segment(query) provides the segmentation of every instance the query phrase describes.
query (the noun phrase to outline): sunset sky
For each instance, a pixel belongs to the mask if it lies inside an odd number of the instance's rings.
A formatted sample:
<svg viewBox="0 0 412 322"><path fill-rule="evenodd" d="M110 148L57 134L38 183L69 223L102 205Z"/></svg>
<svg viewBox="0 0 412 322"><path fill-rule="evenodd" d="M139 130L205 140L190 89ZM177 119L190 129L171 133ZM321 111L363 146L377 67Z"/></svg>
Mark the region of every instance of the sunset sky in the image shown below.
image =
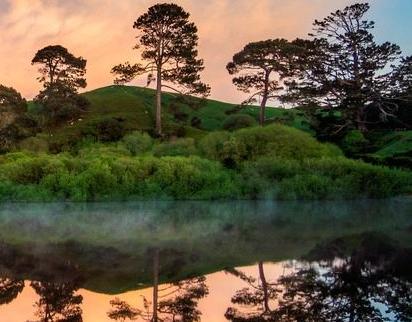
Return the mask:
<svg viewBox="0 0 412 322"><path fill-rule="evenodd" d="M36 80L37 68L29 63L38 49L51 44L60 44L66 47L76 55L85 57L88 61L87 70L88 90L112 84L111 66L126 61L136 62L138 57L132 48L135 41L136 31L132 29L133 22L152 5L159 2L155 0L0 0L0 84L16 87L26 98L33 98L41 87ZM237 103L245 96L235 90L224 67L232 56L248 42L281 37L289 39L304 37L310 30L312 21L316 18L321 19L330 12L357 1L341 0L174 0L192 14L191 18L199 28L199 46L200 55L205 61L206 68L203 74L203 80L212 86L211 98ZM400 45L405 55L412 55L412 0L372 0L370 18L376 21L375 35L379 41L389 40ZM142 78L133 83L137 85L145 85Z"/></svg>

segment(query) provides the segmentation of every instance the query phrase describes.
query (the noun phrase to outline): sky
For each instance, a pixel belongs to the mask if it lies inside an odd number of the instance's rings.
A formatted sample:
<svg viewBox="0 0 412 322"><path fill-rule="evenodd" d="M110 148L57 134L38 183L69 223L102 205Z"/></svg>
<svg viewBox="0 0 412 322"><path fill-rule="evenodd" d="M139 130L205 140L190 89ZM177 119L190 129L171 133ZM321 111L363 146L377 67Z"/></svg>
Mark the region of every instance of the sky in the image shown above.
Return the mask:
<svg viewBox="0 0 412 322"><path fill-rule="evenodd" d="M137 31L132 28L133 22L152 5L159 2L155 0L0 0L0 84L14 87L29 99L33 98L42 87L37 81L37 68L30 63L37 50L49 45L61 44L77 56L82 56L87 59L87 70L88 90L113 84L113 78L109 71L113 66L126 61L139 62L138 52L132 49L136 41ZM191 14L191 20L196 23L199 30L199 56L205 60L205 68L201 79L212 86L211 98L236 103L241 102L246 96L234 87L225 67L235 53L240 50L249 42L273 38L285 38L291 40L297 37L305 37L310 30L313 19L321 19L331 12L357 2L348 0L174 0ZM375 35L378 41L390 41L400 45L405 55L412 55L412 0L370 0L371 8L369 17L376 22ZM135 80L132 85L145 86L145 78Z"/></svg>

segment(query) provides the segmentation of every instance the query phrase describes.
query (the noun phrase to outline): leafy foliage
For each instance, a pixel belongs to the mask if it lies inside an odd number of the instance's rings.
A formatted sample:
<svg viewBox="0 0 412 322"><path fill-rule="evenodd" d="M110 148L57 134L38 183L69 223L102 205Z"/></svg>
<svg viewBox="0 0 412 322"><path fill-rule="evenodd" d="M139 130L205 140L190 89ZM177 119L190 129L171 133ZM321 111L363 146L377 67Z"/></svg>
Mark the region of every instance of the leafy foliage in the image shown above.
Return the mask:
<svg viewBox="0 0 412 322"><path fill-rule="evenodd" d="M34 101L41 106L40 111L47 123L55 123L76 118L87 108L88 104L87 100L77 94L78 88L86 88L86 81L85 77L87 61L81 57L76 57L65 48L59 45L54 46L48 46L38 51L32 60L32 64L40 65L39 72L41 76L37 79L43 84L43 89L38 95Z"/></svg>
<svg viewBox="0 0 412 322"><path fill-rule="evenodd" d="M265 121L265 111L268 101L278 98L276 94L282 89L281 80L289 74L290 70L290 64L293 56L298 47L294 46L285 39L275 39L251 43L245 46L244 49L233 56L233 60L227 64L227 69L230 75L238 75L233 78L233 82L236 87L246 93L251 93L251 96L242 104L248 104L257 102L257 98L261 98L260 107L260 114L259 121L262 126Z"/></svg>
<svg viewBox="0 0 412 322"><path fill-rule="evenodd" d="M298 39L294 41L295 45L304 49L294 62L294 71L299 76L289 81L289 92L285 99L303 104L316 104L327 108L341 111L344 119L344 124L336 124L334 131L338 132L352 127L366 132L368 123L368 113L376 109L383 121L393 116L397 106L392 99L395 92L393 88L395 71L388 68L400 58L400 50L398 46L388 42L377 44L371 31L375 23L364 18L370 7L368 3L358 3L332 13L323 20L314 22L313 40Z"/></svg>
<svg viewBox="0 0 412 322"><path fill-rule="evenodd" d="M256 121L252 116L245 114L234 114L236 115L231 115L227 117L223 124L223 128L226 130L234 131L242 128L251 127L255 125L256 125Z"/></svg>
<svg viewBox="0 0 412 322"><path fill-rule="evenodd" d="M0 85L0 152L4 152L10 150L20 140L33 135L36 129L36 125L34 121L29 118L26 113L27 111L27 101L13 88Z"/></svg>
<svg viewBox="0 0 412 322"><path fill-rule="evenodd" d="M141 56L147 63L147 65L137 64L131 65L128 61L127 63L118 65L112 68L112 73L118 76L114 83L121 84L129 82L139 75L148 74L147 85L156 80L157 84L156 91L156 132L160 135L162 131L161 120L161 96L162 88L168 88L181 93L186 90L185 94L197 94L206 96L210 91L209 86L201 82L199 73L204 69L203 64L203 60L197 58L198 53L197 48L198 39L197 32L197 28L194 23L189 22L189 14L182 8L175 4L157 4L149 8L147 12L138 18L133 25L134 28L140 31L139 40L139 45L136 45L136 49L142 49ZM162 83L164 81L171 84L179 85L177 89Z"/></svg>

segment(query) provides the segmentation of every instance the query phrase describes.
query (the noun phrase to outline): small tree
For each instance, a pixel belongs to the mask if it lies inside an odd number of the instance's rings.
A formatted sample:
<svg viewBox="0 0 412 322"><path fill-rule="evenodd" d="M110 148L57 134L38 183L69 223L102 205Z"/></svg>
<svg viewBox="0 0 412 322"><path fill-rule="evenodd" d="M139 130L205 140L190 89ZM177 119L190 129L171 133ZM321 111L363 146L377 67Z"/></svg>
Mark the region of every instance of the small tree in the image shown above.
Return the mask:
<svg viewBox="0 0 412 322"><path fill-rule="evenodd" d="M269 100L277 98L276 93L283 89L281 82L288 74L290 70L289 65L295 49L286 39L275 39L251 43L245 46L244 49L233 56L233 60L227 64L227 69L230 75L238 75L233 78L234 85L240 90L246 93L251 93L251 96L242 104L248 104L256 102L260 97L260 125L263 125L265 121L265 112L266 106Z"/></svg>
<svg viewBox="0 0 412 322"><path fill-rule="evenodd" d="M45 89L53 85L59 84L63 84L74 92L77 92L78 88L85 88L87 84L85 77L87 61L81 57L76 57L65 48L59 45L52 46L48 46L38 51L32 61L32 65L40 65L39 72L41 75L38 79L43 85Z"/></svg>
<svg viewBox="0 0 412 322"><path fill-rule="evenodd" d="M89 103L77 94L79 88L85 88L87 84L85 79L86 67L86 60L81 57L76 57L65 48L59 45L54 46L48 46L38 51L32 61L32 64L40 65L39 70L41 76L37 79L43 84L43 89L38 95L35 100L42 108L42 112L47 116L47 120L56 122L77 117L79 113L83 112Z"/></svg>
<svg viewBox="0 0 412 322"><path fill-rule="evenodd" d="M149 8L147 12L138 18L132 26L140 32L138 39L139 44L134 49L142 49L141 56L147 63L146 65L138 64L131 65L129 62L113 67L112 73L116 75L115 84L121 84L129 82L139 75L148 74L147 84L150 85L152 81L156 81L156 131L158 135L162 134L161 114L162 104L161 94L164 87L187 95L191 94L207 96L210 91L209 86L201 82L199 73L204 69L203 60L197 58L198 54L197 47L198 42L197 29L194 23L189 22L189 14L184 9L177 5L164 3L155 5ZM177 85L178 89L164 83L163 81Z"/></svg>
<svg viewBox="0 0 412 322"><path fill-rule="evenodd" d="M0 86L0 152L8 151L17 141L33 134L35 130L35 123L26 115L27 109L27 101L13 88L1 85Z"/></svg>

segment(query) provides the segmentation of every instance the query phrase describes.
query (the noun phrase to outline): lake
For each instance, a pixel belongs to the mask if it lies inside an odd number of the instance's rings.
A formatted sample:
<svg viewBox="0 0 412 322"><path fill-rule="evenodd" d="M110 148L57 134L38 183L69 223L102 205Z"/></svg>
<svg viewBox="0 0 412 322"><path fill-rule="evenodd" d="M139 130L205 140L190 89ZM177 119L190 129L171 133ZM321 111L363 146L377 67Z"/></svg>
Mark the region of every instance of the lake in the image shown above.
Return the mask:
<svg viewBox="0 0 412 322"><path fill-rule="evenodd" d="M386 200L329 201L317 202L148 202L104 203L6 204L0 205L0 322L42 321L93 322L116 321L267 321L412 321L412 197Z"/></svg>

